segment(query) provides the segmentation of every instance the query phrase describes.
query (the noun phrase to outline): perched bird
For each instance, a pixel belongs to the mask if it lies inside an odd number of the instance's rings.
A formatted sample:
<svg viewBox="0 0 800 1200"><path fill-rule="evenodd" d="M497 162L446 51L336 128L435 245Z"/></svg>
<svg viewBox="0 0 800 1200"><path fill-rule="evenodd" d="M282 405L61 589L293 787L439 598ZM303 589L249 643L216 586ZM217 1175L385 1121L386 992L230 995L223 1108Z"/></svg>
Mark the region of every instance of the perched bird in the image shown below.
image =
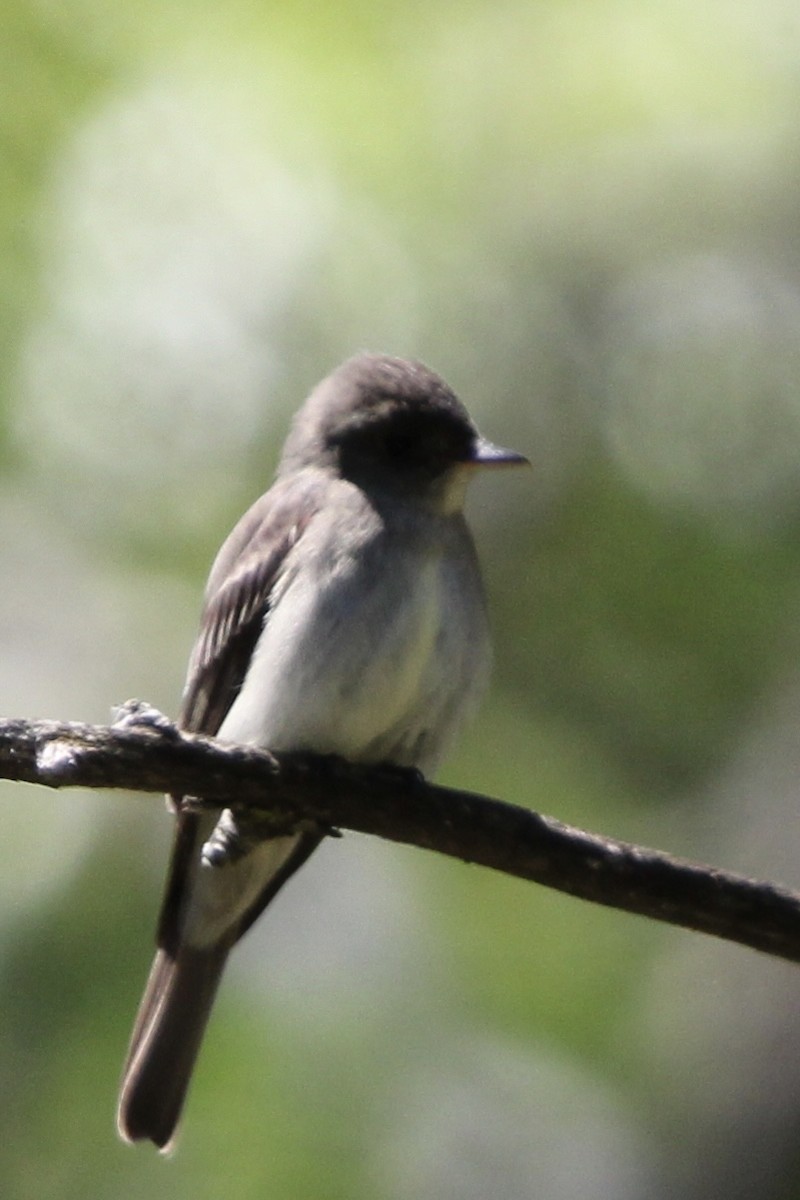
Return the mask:
<svg viewBox="0 0 800 1200"><path fill-rule="evenodd" d="M243 516L221 548L210 573L198 636L191 656L179 720L181 728L270 749L336 754L353 762L397 764L431 772L485 685L490 657L485 603L474 546L462 512L465 491L477 468L524 463L524 457L481 438L465 409L443 380L421 363L364 353L345 362L315 389L295 417L273 485ZM174 1133L228 952L317 845L321 835L308 831L263 841L215 865L200 856L204 844L231 819L227 811L182 811L176 797L177 829L157 936L158 948L133 1031L121 1089L117 1127L126 1140L149 1139L164 1148Z"/></svg>

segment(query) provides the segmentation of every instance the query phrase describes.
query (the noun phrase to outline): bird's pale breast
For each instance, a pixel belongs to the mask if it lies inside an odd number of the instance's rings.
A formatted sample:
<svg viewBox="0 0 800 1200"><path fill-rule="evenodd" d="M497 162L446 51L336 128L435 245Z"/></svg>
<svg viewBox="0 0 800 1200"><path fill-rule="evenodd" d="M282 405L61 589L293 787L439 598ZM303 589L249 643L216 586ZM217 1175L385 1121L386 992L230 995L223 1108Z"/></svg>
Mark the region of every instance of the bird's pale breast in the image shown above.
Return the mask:
<svg viewBox="0 0 800 1200"><path fill-rule="evenodd" d="M483 600L471 566L473 552L467 531L457 518L442 522L434 537L410 537L381 528L368 532L358 552L336 562L313 560L316 547L334 544L328 536L307 540L300 569L293 570L290 562L256 649L246 680L219 733L223 737L276 749L299 749L339 754L353 761L390 761L430 769L459 724L486 672L488 645Z"/></svg>

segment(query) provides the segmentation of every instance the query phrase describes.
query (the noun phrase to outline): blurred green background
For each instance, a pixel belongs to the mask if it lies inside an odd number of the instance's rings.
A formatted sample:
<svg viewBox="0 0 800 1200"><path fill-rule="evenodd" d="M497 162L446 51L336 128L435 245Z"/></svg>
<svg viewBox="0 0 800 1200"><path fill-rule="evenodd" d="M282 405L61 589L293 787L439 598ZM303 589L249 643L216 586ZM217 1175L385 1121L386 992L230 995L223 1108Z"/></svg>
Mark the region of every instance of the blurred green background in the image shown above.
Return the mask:
<svg viewBox="0 0 800 1200"><path fill-rule="evenodd" d="M278 5L261 0L4 3L0 59L0 521L2 544L0 712L99 721L130 695L175 713L208 563L235 518L268 484L290 413L317 378L361 347L427 359L456 388L490 437L528 452L535 470L476 484L470 506L491 595L498 658L492 694L442 779L529 805L585 827L797 885L800 605L800 12L791 0L492 0ZM118 1075L149 959L171 826L158 798L45 793L5 784L0 862L0 1195L15 1200L290 1197L294 1200L601 1200L800 1197L800 1043L797 970L744 950L589 905L451 861L349 835L315 856L237 953L212 1022L175 1157L118 1144L112 1124Z"/></svg>

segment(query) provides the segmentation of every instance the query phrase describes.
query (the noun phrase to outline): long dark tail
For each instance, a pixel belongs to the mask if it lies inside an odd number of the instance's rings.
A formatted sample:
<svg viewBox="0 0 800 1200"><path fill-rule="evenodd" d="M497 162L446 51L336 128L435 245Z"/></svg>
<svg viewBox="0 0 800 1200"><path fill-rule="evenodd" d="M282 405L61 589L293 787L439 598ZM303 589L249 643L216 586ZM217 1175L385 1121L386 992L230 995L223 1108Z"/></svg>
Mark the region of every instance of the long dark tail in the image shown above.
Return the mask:
<svg viewBox="0 0 800 1200"><path fill-rule="evenodd" d="M119 1134L128 1141L149 1139L161 1148L168 1147L179 1119L203 1036L229 950L228 944L221 944L206 949L180 948L175 958L162 949L157 952L138 1013L123 1074L117 1120Z"/></svg>
<svg viewBox="0 0 800 1200"><path fill-rule="evenodd" d="M262 843L244 860L213 869L197 867L199 848L211 833L218 815L181 812L157 937L159 945L137 1015L123 1074L117 1119L119 1134L128 1141L148 1139L165 1148L173 1137L187 1093L193 1068L229 951L271 899L320 842L320 835L310 832ZM191 907L195 871L212 869L232 909L229 928L216 932L217 939L199 947L188 944L183 927ZM237 877L246 897L253 890L252 871L263 872L263 879L245 908L235 894Z"/></svg>

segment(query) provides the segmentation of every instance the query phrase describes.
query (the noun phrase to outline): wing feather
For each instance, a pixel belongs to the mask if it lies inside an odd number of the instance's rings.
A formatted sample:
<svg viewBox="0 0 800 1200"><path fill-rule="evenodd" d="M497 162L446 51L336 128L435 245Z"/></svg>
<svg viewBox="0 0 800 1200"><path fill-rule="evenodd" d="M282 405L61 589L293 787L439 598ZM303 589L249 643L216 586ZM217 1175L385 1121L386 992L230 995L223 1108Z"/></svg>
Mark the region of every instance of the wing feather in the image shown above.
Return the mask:
<svg viewBox="0 0 800 1200"><path fill-rule="evenodd" d="M291 481L291 486L276 485L244 515L220 550L211 572L198 636L191 656L178 724L183 728L212 735L217 733L245 678L252 653L269 613L271 595L286 559L321 506L324 489L323 483L308 479Z"/></svg>
<svg viewBox="0 0 800 1200"><path fill-rule="evenodd" d="M186 730L216 735L246 676L253 651L269 614L271 596L287 557L324 501L324 481L296 478L283 488L279 483L257 501L241 519L221 548L210 574L200 629L190 660L178 724ZM207 822L200 813L178 812L175 840L158 927L157 944L174 956L181 941L181 914L198 850ZM312 838L313 845L302 842L255 907L260 911L285 879L299 866L319 839ZM172 797L173 804L179 810L180 797ZM254 914L243 923L249 926Z"/></svg>

